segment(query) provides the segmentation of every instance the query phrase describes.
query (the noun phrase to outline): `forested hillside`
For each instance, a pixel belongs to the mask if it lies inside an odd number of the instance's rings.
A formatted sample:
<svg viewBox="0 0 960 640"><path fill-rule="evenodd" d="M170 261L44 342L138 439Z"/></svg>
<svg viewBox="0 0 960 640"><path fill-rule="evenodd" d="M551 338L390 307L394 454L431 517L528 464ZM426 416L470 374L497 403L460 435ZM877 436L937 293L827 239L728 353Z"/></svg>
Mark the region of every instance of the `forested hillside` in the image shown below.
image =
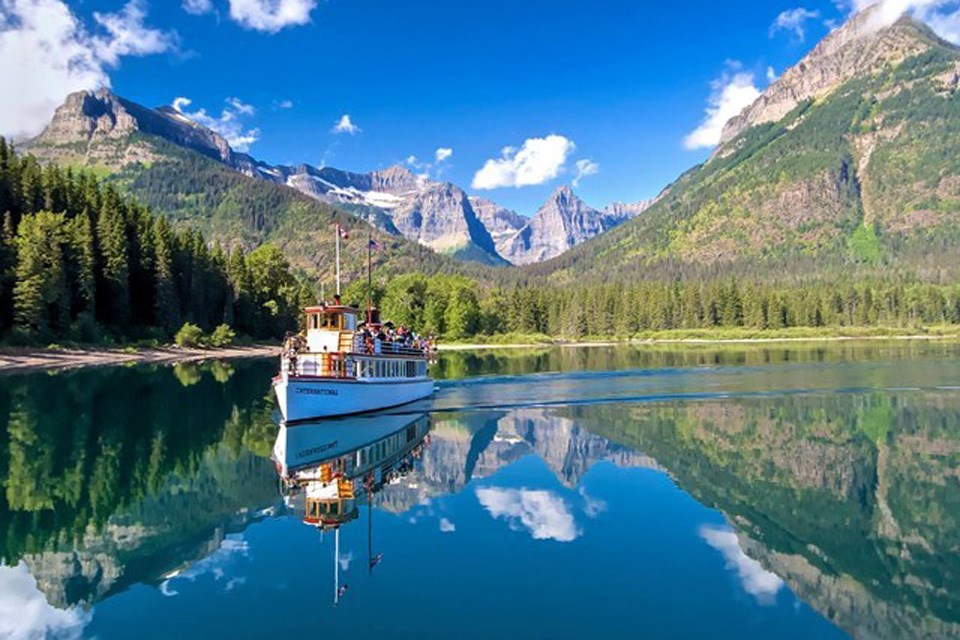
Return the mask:
<svg viewBox="0 0 960 640"><path fill-rule="evenodd" d="M25 343L66 339L85 342L171 337L186 321L208 331L221 324L231 325L239 332L254 337L278 337L296 325L301 304L314 300L311 284L295 277L279 248L266 244L247 254L239 244L229 254L193 228L175 228L141 204L120 194L114 186L101 184L91 172L40 166L32 156L20 156L0 137L0 211L4 217L0 243L0 337Z"/></svg>
<svg viewBox="0 0 960 640"><path fill-rule="evenodd" d="M956 140L960 127L959 54L956 48L938 39L927 27L906 18L881 31L849 32L861 26L856 18L832 35L761 97L753 111L777 101L780 109L793 108L782 118L739 123L740 134L721 146L710 161L682 176L646 214L534 270L563 282L589 274L598 279L614 274L631 277L666 269L682 275L693 267L727 270L750 268L780 280L791 275L823 277L839 274L908 272L933 281L956 276L960 257L960 162ZM808 86L835 75L842 79L799 101L785 102Z"/></svg>
<svg viewBox="0 0 960 640"><path fill-rule="evenodd" d="M355 237L343 247L342 266L345 280L361 277L365 273L367 235L372 234L387 250L374 256L378 268L390 273L401 273L414 270L432 273L440 271L479 274L484 272L482 267L464 264L402 238L374 229L347 212L309 197L291 188L248 177L213 159L178 147L158 138L150 137L150 146L159 152L154 162L127 167L111 177L123 189L157 212L167 216L175 226L188 226L201 231L206 237L227 247L242 246L249 249L268 241L278 246L294 268L311 280L332 285L334 274L334 227L338 222Z"/></svg>

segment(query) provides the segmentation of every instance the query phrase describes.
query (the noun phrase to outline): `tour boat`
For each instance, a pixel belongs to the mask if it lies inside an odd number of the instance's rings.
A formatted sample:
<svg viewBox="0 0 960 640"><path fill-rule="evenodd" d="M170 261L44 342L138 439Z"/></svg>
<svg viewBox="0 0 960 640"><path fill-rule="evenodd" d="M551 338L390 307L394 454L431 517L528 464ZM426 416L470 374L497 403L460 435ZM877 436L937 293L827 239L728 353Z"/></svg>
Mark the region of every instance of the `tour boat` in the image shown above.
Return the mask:
<svg viewBox="0 0 960 640"><path fill-rule="evenodd" d="M273 385L284 421L291 422L364 413L408 404L432 395L434 387L428 372L431 344L406 331L393 332L391 325L380 323L379 313L368 296L363 326L359 309L341 304L341 272L340 268L341 240L350 236L338 222L335 228L336 293L333 304L306 308L306 334L288 337L282 353L280 374L274 378ZM370 236L367 243L367 291L372 291L372 251L383 247Z"/></svg>
<svg viewBox="0 0 960 640"><path fill-rule="evenodd" d="M399 341L378 338L386 328L379 321L377 310L368 307L364 325L360 325L361 312L355 308L340 304L306 308L307 330L305 336L294 336L287 340L281 358L281 372L274 378L273 385L284 420L290 422L363 413L407 404L433 395L434 384L428 373L430 346L421 342L414 347Z"/></svg>

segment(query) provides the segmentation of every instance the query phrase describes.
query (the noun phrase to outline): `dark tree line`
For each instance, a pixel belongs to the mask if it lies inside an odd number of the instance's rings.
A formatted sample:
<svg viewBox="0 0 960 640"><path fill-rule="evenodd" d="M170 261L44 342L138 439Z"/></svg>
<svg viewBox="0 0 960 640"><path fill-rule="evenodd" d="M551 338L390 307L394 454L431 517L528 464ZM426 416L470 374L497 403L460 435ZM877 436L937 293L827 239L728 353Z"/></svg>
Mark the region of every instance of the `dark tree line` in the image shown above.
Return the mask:
<svg viewBox="0 0 960 640"><path fill-rule="evenodd" d="M879 327L905 329L928 325L960 324L960 286L883 280L836 282L814 281L784 285L719 278L700 281L651 281L563 287L531 283L487 289L462 276L408 274L393 279L373 292L387 318L448 338L460 339L479 334L541 334L555 338L576 339L589 336L626 338L649 331L742 328L768 330L795 328Z"/></svg>
<svg viewBox="0 0 960 640"><path fill-rule="evenodd" d="M749 328L754 329L873 327L907 328L925 325L960 324L960 286L876 280L857 282L836 282L814 281L791 285L719 279L710 281L640 282L564 288L531 286L496 290L482 301L479 321L485 333L534 333L571 338L590 336L611 336L628 337L642 332L681 329Z"/></svg>
<svg viewBox="0 0 960 640"><path fill-rule="evenodd" d="M93 173L54 166L41 167L32 156L19 156L7 142L0 137L0 214L3 218L0 234L0 338L31 342L65 339L85 342L171 337L183 323L190 322L208 331L221 324L231 324L239 333L258 338L277 337L296 326L301 304L312 299L310 288L295 278L279 249L267 244L247 254L239 245L228 254L219 246L210 247L198 231L176 229L142 205L120 194L114 186L99 182Z"/></svg>

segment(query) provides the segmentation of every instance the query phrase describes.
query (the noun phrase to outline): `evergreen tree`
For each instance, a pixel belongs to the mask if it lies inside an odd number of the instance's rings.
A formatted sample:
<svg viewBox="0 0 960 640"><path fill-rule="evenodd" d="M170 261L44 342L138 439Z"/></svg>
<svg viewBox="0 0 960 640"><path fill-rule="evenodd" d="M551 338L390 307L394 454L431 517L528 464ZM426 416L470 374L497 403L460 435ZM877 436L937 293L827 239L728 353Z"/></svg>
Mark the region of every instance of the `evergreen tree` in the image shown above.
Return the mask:
<svg viewBox="0 0 960 640"><path fill-rule="evenodd" d="M105 325L122 332L126 330L129 317L129 270L125 227L123 219L113 199L108 199L101 210L97 227L101 260L102 281L96 285L99 297L96 306L99 320Z"/></svg>
<svg viewBox="0 0 960 640"><path fill-rule="evenodd" d="M44 338L67 327L70 315L70 294L64 254L65 243L64 230L67 221L63 215L43 211L22 219L18 228L17 249L16 284L14 289L15 324L28 335L34 335Z"/></svg>
<svg viewBox="0 0 960 640"><path fill-rule="evenodd" d="M168 335L172 335L181 326L180 305L177 295L173 269L173 244L172 231L164 219L160 218L157 222L154 235L154 299L155 303L154 316L156 325Z"/></svg>
<svg viewBox="0 0 960 640"><path fill-rule="evenodd" d="M92 222L88 211L84 210L81 214L72 220L68 228L71 254L71 280L74 284L73 295L72 316L76 317L85 313L91 320L96 318L96 248Z"/></svg>

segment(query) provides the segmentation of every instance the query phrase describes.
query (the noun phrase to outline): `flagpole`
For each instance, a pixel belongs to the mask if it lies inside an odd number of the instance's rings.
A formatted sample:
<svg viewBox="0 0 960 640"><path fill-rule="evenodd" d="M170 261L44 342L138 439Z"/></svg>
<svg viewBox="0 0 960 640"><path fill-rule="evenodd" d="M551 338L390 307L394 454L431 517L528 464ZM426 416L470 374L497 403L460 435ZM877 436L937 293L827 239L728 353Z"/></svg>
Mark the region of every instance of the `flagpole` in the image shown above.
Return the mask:
<svg viewBox="0 0 960 640"><path fill-rule="evenodd" d="M336 224L336 251L335 249L336 256L336 294L339 298L341 294L340 251L341 234L340 225Z"/></svg>
<svg viewBox="0 0 960 640"><path fill-rule="evenodd" d="M368 238L368 284L368 298L367 302L368 306L368 323L372 322L372 233L368 233Z"/></svg>

